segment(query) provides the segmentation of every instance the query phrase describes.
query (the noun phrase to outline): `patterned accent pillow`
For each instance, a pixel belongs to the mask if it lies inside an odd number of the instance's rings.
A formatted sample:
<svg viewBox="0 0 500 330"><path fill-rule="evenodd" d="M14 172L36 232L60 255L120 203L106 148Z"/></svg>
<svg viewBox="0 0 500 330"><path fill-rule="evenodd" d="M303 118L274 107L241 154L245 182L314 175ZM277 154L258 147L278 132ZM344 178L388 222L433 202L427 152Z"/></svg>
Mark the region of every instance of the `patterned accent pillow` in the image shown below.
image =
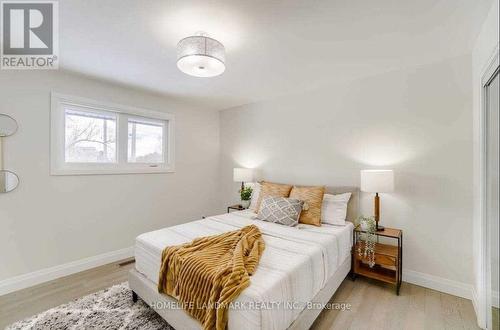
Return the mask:
<svg viewBox="0 0 500 330"><path fill-rule="evenodd" d="M257 218L261 220L275 223L288 226L296 226L298 222L302 209L303 204L304 202L300 200L281 197L274 197L270 196L264 198L261 203L261 207L259 212Z"/></svg>
<svg viewBox="0 0 500 330"><path fill-rule="evenodd" d="M291 191L289 197L290 198L302 200L305 204L304 211L301 213L299 221L300 223L309 224L317 226L321 226L321 211L323 199L324 192L325 188L323 186L303 187L294 186Z"/></svg>

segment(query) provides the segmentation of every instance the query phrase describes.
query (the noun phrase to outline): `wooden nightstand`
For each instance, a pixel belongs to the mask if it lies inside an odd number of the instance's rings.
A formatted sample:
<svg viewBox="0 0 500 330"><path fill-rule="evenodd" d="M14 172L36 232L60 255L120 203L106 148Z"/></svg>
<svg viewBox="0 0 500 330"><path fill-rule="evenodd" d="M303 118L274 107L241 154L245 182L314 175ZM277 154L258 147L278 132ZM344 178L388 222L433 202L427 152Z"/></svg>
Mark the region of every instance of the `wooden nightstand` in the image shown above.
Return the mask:
<svg viewBox="0 0 500 330"><path fill-rule="evenodd" d="M353 235L352 262L352 278L355 279L356 275L360 275L396 285L396 293L399 295L402 279L403 234L402 230L390 228L385 228L384 230L376 232L377 238L377 242L375 246L375 265L372 269L368 266L368 262L364 257L359 255L358 250L360 246L358 234L364 233L358 225L354 231ZM384 237L397 240L397 245L392 245L379 243L380 237Z"/></svg>
<svg viewBox="0 0 500 330"><path fill-rule="evenodd" d="M241 205L237 204L236 204L237 205L232 205L227 207L227 213L229 213L232 211L230 210L241 211L246 209Z"/></svg>

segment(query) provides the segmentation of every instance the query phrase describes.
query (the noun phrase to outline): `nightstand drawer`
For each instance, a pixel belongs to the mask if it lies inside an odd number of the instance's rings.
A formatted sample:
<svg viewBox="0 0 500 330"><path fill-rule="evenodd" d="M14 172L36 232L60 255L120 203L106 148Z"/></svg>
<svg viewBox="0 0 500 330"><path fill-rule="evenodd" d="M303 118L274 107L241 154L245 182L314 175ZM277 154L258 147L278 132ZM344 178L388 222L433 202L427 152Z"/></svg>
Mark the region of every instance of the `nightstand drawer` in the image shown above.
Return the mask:
<svg viewBox="0 0 500 330"><path fill-rule="evenodd" d="M375 262L376 264L384 266L397 267L398 253L398 247L396 246L378 243L376 243L375 248ZM364 244L357 243L355 249L355 258L362 261L367 262L367 259L362 256L359 256L359 249L361 246L361 250L364 251Z"/></svg>
<svg viewBox="0 0 500 330"><path fill-rule="evenodd" d="M397 266L397 258L395 257L388 256L384 255L380 255L376 253L375 256L375 264L388 267L393 267L393 268ZM368 263L368 259L361 256L356 252L356 256L355 257L356 259L365 262L363 263Z"/></svg>
<svg viewBox="0 0 500 330"><path fill-rule="evenodd" d="M397 263L397 259L398 258L384 255L381 255L376 253L375 256L375 263L380 265L387 266L391 266L396 267Z"/></svg>

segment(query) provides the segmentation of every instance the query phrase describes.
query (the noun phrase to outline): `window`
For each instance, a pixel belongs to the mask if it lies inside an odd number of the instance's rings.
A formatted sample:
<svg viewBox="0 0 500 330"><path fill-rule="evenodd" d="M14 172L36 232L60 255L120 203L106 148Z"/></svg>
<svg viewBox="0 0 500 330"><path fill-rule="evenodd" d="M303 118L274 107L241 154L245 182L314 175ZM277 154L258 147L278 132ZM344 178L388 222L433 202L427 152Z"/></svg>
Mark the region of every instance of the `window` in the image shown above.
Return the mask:
<svg viewBox="0 0 500 330"><path fill-rule="evenodd" d="M171 114L140 109L117 105L105 104L95 101L52 93L51 126L51 175L93 174L148 173L170 172L174 171L173 139L174 119Z"/></svg>
<svg viewBox="0 0 500 330"><path fill-rule="evenodd" d="M128 119L128 161L134 163L161 163L164 161L163 154L163 141L164 123L160 121L145 121L138 119Z"/></svg>
<svg viewBox="0 0 500 330"><path fill-rule="evenodd" d="M102 112L98 113L87 111L82 111L75 107L65 107L65 162L70 163L116 163L116 115Z"/></svg>

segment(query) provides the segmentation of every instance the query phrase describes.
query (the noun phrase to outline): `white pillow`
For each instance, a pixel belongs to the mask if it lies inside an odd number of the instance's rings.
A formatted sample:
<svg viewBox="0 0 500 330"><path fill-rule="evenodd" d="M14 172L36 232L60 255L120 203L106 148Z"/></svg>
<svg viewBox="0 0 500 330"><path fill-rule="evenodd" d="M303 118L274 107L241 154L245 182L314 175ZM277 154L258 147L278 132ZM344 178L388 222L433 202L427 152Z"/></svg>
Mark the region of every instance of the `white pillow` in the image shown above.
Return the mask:
<svg viewBox="0 0 500 330"><path fill-rule="evenodd" d="M321 213L321 222L323 223L335 225L345 225L345 221L347 212L347 208L348 202L351 196L351 193L344 193L342 194L333 195L331 194L324 194Z"/></svg>
<svg viewBox="0 0 500 330"><path fill-rule="evenodd" d="M252 187L253 191L252 193L251 202L249 208L252 211L257 213L257 204L259 197L261 188L261 184L257 182L253 183L247 183L244 185Z"/></svg>

